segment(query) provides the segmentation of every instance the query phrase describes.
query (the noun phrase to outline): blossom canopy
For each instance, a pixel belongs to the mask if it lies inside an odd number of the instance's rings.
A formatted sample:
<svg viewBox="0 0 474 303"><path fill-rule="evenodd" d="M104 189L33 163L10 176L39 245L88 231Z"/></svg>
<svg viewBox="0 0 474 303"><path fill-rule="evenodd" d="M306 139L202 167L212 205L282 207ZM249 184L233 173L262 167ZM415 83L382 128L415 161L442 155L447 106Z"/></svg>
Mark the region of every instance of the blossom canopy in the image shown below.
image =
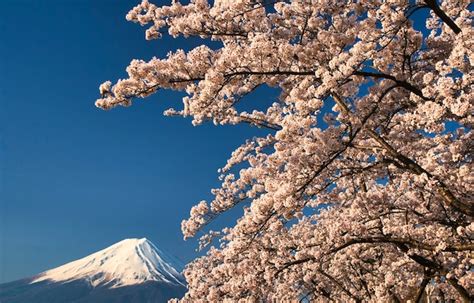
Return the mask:
<svg viewBox="0 0 474 303"><path fill-rule="evenodd" d="M127 19L147 27L145 39L157 39L164 35L201 38L204 44L189 51L176 50L163 59L133 60L127 68L128 78L102 84L96 105L104 109L131 105L136 98L144 98L161 89L184 90L183 107L166 110L166 115L191 116L195 126L210 120L217 125L244 123L268 130L265 136L250 138L234 151L220 171L221 187L212 190L213 201L200 201L181 224L185 239L202 231L201 248L207 247L207 253L187 266L185 275L190 287L182 302L217 301L232 302L282 302L298 300L316 302L420 302L427 299L472 301L474 293L474 232L473 117L474 45L473 14L468 0L436 1L379 0L317 1L194 0L186 4L174 1L168 6L157 6L145 0L127 14ZM244 212L235 224L218 231L208 230L207 225L220 214L239 206ZM262 86L279 92L278 100L267 106L265 100L252 100L251 92ZM422 30L414 27L413 16L424 9L428 14ZM254 110L240 110L243 100L255 103Z"/></svg>

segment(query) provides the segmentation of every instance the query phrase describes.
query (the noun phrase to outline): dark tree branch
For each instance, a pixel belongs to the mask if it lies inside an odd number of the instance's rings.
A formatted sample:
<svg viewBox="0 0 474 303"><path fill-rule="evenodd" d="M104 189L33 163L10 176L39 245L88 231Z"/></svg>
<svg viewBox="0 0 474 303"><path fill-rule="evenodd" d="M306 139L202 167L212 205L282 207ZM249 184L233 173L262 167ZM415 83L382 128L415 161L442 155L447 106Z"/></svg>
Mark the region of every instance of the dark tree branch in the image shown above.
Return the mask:
<svg viewBox="0 0 474 303"><path fill-rule="evenodd" d="M431 100L431 99L423 95L420 89L419 89L406 81L402 81L391 75L381 73L377 73L362 71L356 71L352 74L359 76L387 79L392 81L396 83L397 85L398 86L404 88L409 91L413 93L421 98L425 100Z"/></svg>
<svg viewBox="0 0 474 303"><path fill-rule="evenodd" d="M400 168L408 169L413 172L419 175L425 173L430 178L437 180L438 184L438 192L446 203L450 206L464 214L471 216L474 216L474 203L464 203L457 199L444 182L441 181L423 168L413 160L400 153L381 137L378 133L371 129L367 129L367 134L377 142L394 158L401 163ZM350 115L351 111L342 98L333 92L333 98L344 113ZM389 79L394 77L389 75L375 74L376 76L383 75L380 77ZM372 72L367 74L373 74Z"/></svg>
<svg viewBox="0 0 474 303"><path fill-rule="evenodd" d="M448 16L447 16L445 12L441 9L436 0L425 0L425 2L430 9L447 25L451 28L455 34L460 34L461 30L452 19Z"/></svg>
<svg viewBox="0 0 474 303"><path fill-rule="evenodd" d="M426 287L429 282L431 278L427 273L425 269L425 271L424 276L420 285L415 296L415 300L413 301L416 303L422 303L422 299L424 291L425 291Z"/></svg>
<svg viewBox="0 0 474 303"><path fill-rule="evenodd" d="M457 279L453 278L449 278L448 280L447 278L448 283L454 287L458 292L461 296L463 302L466 303L473 302L474 300L474 296L470 295L468 291L458 283Z"/></svg>

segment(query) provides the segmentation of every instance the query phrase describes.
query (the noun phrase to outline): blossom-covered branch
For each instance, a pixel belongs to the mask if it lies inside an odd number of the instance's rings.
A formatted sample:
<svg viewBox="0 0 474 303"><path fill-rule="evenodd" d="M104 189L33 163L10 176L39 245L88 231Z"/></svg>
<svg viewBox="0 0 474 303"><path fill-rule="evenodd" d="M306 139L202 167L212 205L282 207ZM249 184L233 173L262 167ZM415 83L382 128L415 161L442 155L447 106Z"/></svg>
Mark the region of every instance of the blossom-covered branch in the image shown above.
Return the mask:
<svg viewBox="0 0 474 303"><path fill-rule="evenodd" d="M165 114L192 117L194 126L210 121L216 124L245 124L265 129L267 133L260 137L250 138L234 151L219 172L221 186L212 190L213 200L199 202L181 224L186 239L202 231L201 245L208 249L206 255L188 264L184 273L190 287L182 302L251 302L260 301L371 302L472 301L474 292L474 222L473 128L474 124L474 45L473 14L468 0L440 1L364 1L310 1L192 0L187 5L174 0L169 6L157 6L145 0L128 13L127 19L147 27L146 39L157 39L164 35L200 38L204 44L189 51L175 50L166 57L132 61L127 69L128 78L102 84L96 105L104 109L130 105L138 98L144 98L164 88L186 92L181 107L168 109ZM231 209L241 207L243 215L220 231L209 230L215 218ZM271 104L255 99L252 94L257 88L279 93L278 99ZM423 26L415 25L414 16L421 9L430 11ZM238 104L244 101L254 109L243 111Z"/></svg>

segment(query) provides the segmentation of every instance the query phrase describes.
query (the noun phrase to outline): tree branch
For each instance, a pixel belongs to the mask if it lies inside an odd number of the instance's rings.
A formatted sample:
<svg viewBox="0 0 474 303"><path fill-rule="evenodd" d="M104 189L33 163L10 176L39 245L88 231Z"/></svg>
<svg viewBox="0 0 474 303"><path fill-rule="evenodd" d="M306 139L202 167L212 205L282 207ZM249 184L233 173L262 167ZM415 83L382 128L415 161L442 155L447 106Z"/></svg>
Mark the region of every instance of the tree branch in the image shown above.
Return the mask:
<svg viewBox="0 0 474 303"><path fill-rule="evenodd" d="M377 142L393 157L406 166L404 167L419 175L425 173L428 177L437 181L437 186L438 192L446 203L450 206L464 214L471 216L474 216L474 203L463 203L455 197L453 193L449 189L446 184L427 171L414 161L405 156L400 153L381 137L378 133L371 129L366 129L367 134ZM341 97L334 93L332 95L334 100L345 114L350 115L351 111Z"/></svg>
<svg viewBox="0 0 474 303"><path fill-rule="evenodd" d="M463 302L466 303L473 302L474 298L474 296L470 295L468 291L458 283L457 279L453 278L449 278L448 280L447 278L448 283L452 285L458 292L461 296Z"/></svg>
<svg viewBox="0 0 474 303"><path fill-rule="evenodd" d="M420 89L419 89L411 84L409 82L400 80L395 77L391 75L381 73L377 73L362 71L356 71L352 74L359 76L387 79L392 81L396 83L397 85L398 86L404 88L409 91L413 93L421 98L425 100L432 100L432 99L425 96L423 94Z"/></svg>
<svg viewBox="0 0 474 303"><path fill-rule="evenodd" d="M447 25L451 28L455 34L460 34L461 30L452 19L448 16L446 14L439 6L436 0L425 0L425 2L430 9Z"/></svg>
<svg viewBox="0 0 474 303"><path fill-rule="evenodd" d="M425 271L424 276L420 285L415 296L415 298L414 302L417 303L422 303L422 301L421 300L426 287L430 280L431 279L429 275L428 276L425 269Z"/></svg>

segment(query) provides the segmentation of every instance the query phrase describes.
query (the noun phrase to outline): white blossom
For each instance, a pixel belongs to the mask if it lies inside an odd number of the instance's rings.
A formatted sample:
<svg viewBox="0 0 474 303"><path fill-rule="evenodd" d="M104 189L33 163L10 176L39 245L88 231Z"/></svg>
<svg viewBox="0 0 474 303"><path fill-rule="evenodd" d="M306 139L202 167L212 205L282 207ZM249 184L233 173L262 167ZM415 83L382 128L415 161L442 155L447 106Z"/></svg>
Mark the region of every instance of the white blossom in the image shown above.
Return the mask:
<svg viewBox="0 0 474 303"><path fill-rule="evenodd" d="M261 137L250 138L234 151L219 172L220 187L212 189L213 200L199 202L182 223L183 236L188 239L203 230L199 248L208 250L205 255L188 264L184 272L190 288L181 302L291 302L304 298L312 302L416 302L421 294L426 300L469 301L474 294L473 258L474 214L473 111L473 13L467 0L437 1L306 1L194 0L186 4L174 1L168 6L160 6L144 1L128 12L127 19L147 27L145 39L159 39L163 35L194 37L203 40L203 44L188 51L175 50L166 57L132 61L127 69L128 78L102 84L96 105L104 109L130 105L135 98L145 98L162 88L186 92L182 108L166 110L165 114L192 117L194 126L210 121L217 125L243 123L267 130ZM217 216L238 207L243 214L221 231L205 231ZM278 100L257 100L250 93L260 87L269 87L279 92ZM423 32L414 27L413 14L422 7L430 11ZM240 110L242 100L255 109Z"/></svg>

